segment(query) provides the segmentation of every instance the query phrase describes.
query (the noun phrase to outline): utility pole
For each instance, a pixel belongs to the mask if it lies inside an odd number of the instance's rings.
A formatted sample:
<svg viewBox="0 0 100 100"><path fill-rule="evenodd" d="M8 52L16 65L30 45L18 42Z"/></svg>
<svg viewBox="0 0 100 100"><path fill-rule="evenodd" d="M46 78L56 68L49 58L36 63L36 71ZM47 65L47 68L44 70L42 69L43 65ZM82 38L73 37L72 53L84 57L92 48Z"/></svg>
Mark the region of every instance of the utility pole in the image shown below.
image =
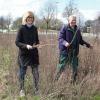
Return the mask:
<svg viewBox="0 0 100 100"><path fill-rule="evenodd" d="M56 32L57 30L57 14L58 14L57 10L58 6L57 8L59 2L56 2Z"/></svg>

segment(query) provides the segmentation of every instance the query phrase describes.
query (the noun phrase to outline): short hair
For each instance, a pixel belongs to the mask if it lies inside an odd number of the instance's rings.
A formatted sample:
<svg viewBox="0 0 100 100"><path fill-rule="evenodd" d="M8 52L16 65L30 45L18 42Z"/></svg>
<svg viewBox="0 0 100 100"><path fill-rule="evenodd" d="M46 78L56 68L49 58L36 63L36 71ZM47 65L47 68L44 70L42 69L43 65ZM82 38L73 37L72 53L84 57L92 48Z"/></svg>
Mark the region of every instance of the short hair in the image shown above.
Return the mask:
<svg viewBox="0 0 100 100"><path fill-rule="evenodd" d="M71 15L68 17L68 21L73 18L77 19L76 18L76 16L75 15Z"/></svg>

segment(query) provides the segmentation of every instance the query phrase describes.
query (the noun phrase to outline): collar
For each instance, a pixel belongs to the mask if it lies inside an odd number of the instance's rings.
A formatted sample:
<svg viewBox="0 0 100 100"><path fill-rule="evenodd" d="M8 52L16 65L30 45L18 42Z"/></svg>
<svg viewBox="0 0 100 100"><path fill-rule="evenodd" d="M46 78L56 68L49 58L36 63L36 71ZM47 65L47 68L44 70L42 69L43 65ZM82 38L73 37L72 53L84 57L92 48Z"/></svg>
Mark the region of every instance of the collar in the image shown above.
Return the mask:
<svg viewBox="0 0 100 100"><path fill-rule="evenodd" d="M32 24L30 25L31 24L26 24L27 27L30 28L33 26Z"/></svg>
<svg viewBox="0 0 100 100"><path fill-rule="evenodd" d="M75 25L74 29L72 28L71 27L68 23L67 29L68 27L68 30L74 31L77 30L77 25Z"/></svg>

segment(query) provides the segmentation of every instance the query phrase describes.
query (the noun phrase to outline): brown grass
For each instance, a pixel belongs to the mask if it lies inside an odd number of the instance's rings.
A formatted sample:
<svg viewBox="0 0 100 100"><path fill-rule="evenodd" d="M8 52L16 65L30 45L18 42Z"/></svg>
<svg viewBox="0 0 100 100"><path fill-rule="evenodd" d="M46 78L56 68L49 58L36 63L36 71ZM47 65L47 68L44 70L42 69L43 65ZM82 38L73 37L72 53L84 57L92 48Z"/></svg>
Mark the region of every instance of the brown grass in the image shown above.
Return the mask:
<svg viewBox="0 0 100 100"><path fill-rule="evenodd" d="M42 44L49 43L53 44L51 43L57 44L56 46L47 46L43 48L39 49L40 61L39 74L40 72L40 88L41 96L42 100L81 100L80 98L83 97L86 99L81 99L84 100L92 100L91 98L95 96L96 95L100 95L100 67L99 69L100 63L100 47L99 40L93 40L95 39L87 40L93 44L93 49L91 49L91 50L81 46L80 48L79 61L79 68L77 84L74 85L70 84L71 76L71 69L70 67L66 68L66 69L60 78L58 82L54 82L54 78L59 57L59 54L57 41L57 36L55 35L48 35L47 37L44 35L40 35L39 37L40 39L40 43ZM18 49L15 45L15 35L13 34L0 34L0 69L1 67L0 76L0 100L15 100L15 98L19 95L18 80L18 74L17 57ZM32 76L30 72L30 67L27 72L26 81L27 94L32 96Z"/></svg>

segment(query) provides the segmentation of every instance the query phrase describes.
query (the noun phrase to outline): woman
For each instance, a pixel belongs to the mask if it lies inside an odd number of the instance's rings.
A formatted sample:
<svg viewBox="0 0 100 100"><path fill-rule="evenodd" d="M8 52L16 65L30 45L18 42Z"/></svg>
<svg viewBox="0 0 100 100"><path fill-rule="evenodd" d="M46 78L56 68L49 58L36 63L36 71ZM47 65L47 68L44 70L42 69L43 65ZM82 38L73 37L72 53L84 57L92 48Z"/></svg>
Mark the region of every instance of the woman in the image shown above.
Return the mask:
<svg viewBox="0 0 100 100"><path fill-rule="evenodd" d="M38 87L39 75L38 68L39 64L39 60L38 49L35 47L32 46L37 45L39 44L38 33L37 28L33 25L34 21L34 16L32 12L30 11L29 11L23 16L22 20L22 24L17 34L15 44L16 42L16 45L19 49L18 59L19 69L19 74L20 90L20 96L25 96L24 81L25 76L27 68L27 66L30 66L32 70L33 78L35 85L35 94L38 93Z"/></svg>

